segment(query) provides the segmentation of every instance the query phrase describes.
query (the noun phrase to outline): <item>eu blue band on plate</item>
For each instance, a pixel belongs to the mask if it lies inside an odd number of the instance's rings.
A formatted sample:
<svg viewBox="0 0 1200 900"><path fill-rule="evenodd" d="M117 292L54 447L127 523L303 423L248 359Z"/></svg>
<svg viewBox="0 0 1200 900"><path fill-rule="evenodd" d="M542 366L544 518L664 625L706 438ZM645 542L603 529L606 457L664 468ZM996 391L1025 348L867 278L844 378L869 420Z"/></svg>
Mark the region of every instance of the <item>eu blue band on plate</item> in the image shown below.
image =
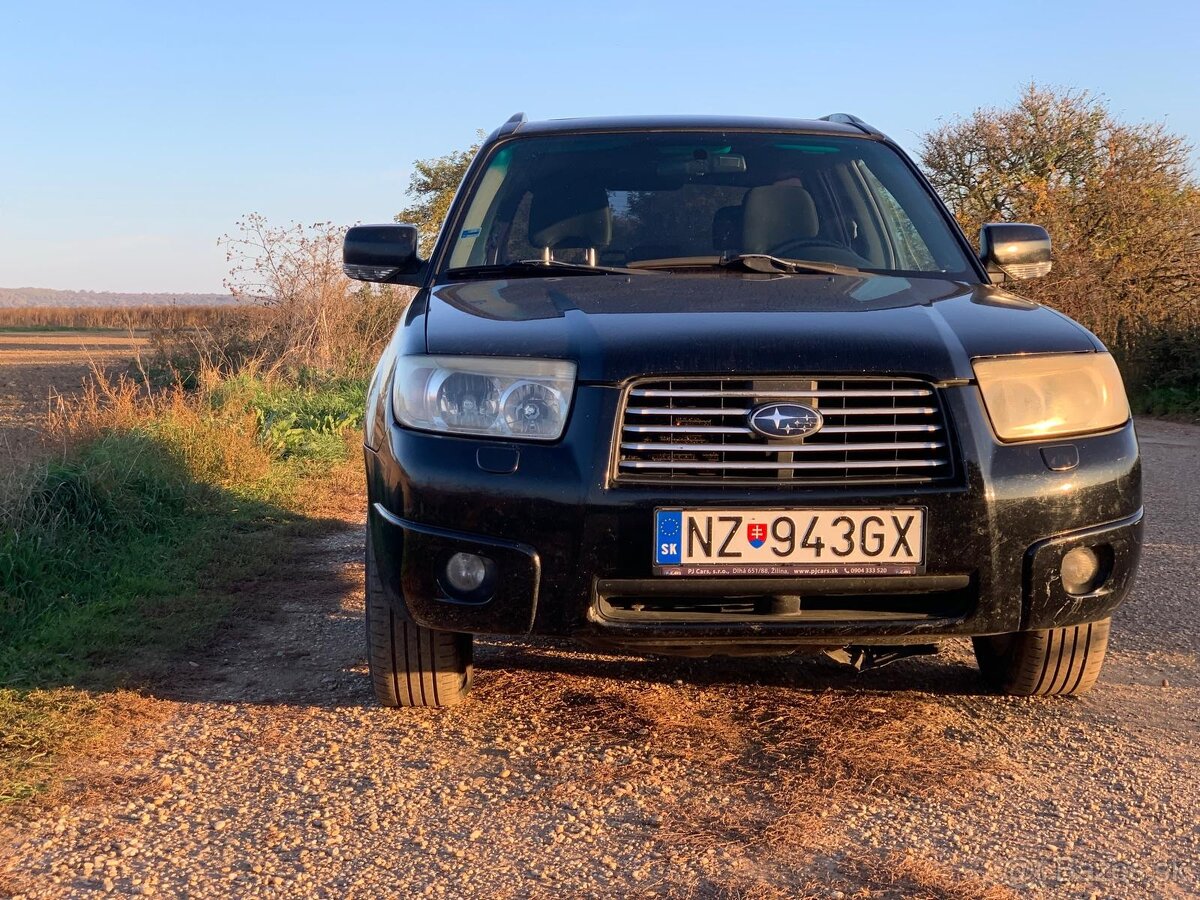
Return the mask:
<svg viewBox="0 0 1200 900"><path fill-rule="evenodd" d="M681 559L682 529L682 511L676 510L657 510L656 515L656 534L655 561L657 565L678 564Z"/></svg>

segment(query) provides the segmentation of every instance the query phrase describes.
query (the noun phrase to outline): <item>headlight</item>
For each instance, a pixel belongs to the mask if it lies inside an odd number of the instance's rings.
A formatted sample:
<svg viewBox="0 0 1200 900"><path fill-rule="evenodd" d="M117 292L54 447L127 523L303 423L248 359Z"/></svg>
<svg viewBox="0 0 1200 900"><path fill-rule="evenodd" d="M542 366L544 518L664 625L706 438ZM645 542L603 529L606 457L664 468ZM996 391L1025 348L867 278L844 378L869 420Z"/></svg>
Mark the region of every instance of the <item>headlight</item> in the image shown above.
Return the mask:
<svg viewBox="0 0 1200 900"><path fill-rule="evenodd" d="M396 419L405 426L424 430L545 441L556 440L561 436L569 411L576 369L573 361L505 358L436 356L407 356L398 358L392 384L392 401Z"/></svg>
<svg viewBox="0 0 1200 900"><path fill-rule="evenodd" d="M1128 420L1130 412L1120 373L1109 353L1072 353L974 360L973 366L986 408L996 434L1003 442L1039 439L1101 431L1120 426Z"/></svg>

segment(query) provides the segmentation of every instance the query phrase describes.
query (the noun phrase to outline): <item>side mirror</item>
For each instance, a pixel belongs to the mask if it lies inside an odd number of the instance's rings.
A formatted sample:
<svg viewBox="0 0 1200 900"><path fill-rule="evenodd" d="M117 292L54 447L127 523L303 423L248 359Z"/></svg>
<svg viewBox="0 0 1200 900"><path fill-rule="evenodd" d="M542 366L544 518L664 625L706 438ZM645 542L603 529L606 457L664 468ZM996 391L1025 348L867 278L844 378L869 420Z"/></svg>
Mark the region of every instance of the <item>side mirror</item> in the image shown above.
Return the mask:
<svg viewBox="0 0 1200 900"><path fill-rule="evenodd" d="M347 277L362 281L384 283L415 284L425 263L417 257L418 231L416 226L403 224L356 225L347 230L343 245L343 268Z"/></svg>
<svg viewBox="0 0 1200 900"><path fill-rule="evenodd" d="M1021 280L1043 276L1049 273L1052 267L1051 244L1050 238L1045 229L1037 225L1018 223L991 223L982 226L980 234L980 257L994 281Z"/></svg>

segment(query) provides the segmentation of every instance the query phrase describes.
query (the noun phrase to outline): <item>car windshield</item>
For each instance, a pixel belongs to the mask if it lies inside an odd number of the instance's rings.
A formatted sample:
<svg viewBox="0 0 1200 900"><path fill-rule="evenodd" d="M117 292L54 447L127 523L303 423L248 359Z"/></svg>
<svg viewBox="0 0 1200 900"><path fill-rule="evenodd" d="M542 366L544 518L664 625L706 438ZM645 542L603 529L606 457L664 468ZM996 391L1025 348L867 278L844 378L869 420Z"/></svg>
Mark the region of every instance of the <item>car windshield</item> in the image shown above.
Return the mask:
<svg viewBox="0 0 1200 900"><path fill-rule="evenodd" d="M628 132L523 137L505 142L492 151L463 215L459 217L445 269L462 272L477 267L516 266L529 261L590 266L723 271L720 263L748 253L892 274L927 275L973 280L978 276L934 200L901 157L888 145L874 140L826 135L747 132ZM546 265L558 275L568 268Z"/></svg>

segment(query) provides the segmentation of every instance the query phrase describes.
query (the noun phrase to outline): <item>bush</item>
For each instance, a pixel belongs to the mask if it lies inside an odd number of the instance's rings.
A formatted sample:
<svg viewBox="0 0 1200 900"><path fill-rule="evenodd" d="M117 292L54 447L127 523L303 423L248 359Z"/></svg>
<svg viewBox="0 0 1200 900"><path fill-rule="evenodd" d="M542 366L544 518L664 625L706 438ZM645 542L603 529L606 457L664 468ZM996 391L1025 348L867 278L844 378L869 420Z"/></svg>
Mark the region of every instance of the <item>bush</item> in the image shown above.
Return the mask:
<svg viewBox="0 0 1200 900"><path fill-rule="evenodd" d="M331 224L273 226L260 215L251 214L238 221L238 233L222 238L232 270L226 286L239 301L271 311L251 340L256 368L270 375L282 372L294 374L305 369L360 376L369 374L383 346L395 328L413 292L409 289L361 284L348 280L342 269L341 250L345 229ZM227 369L218 351L227 344L219 340L209 349L210 362Z"/></svg>
<svg viewBox="0 0 1200 900"><path fill-rule="evenodd" d="M281 459L330 460L344 453L343 434L361 426L366 400L367 383L363 379L340 377L323 377L306 370L293 382L269 384L253 377L243 376L227 380L213 393L210 402L220 408L241 410L254 417L257 440L268 452Z"/></svg>
<svg viewBox="0 0 1200 900"><path fill-rule="evenodd" d="M1159 124L1128 124L1117 120L1102 101L1084 92L1056 91L1031 85L1012 108L976 110L970 117L944 125L924 137L920 158L932 182L970 236L988 221L1032 221L1046 226L1054 242L1054 269L1048 277L1016 285L1016 291L1063 310L1097 334L1114 353L1133 393L1160 387L1194 389L1200 382L1200 192L1191 168L1191 146Z"/></svg>

